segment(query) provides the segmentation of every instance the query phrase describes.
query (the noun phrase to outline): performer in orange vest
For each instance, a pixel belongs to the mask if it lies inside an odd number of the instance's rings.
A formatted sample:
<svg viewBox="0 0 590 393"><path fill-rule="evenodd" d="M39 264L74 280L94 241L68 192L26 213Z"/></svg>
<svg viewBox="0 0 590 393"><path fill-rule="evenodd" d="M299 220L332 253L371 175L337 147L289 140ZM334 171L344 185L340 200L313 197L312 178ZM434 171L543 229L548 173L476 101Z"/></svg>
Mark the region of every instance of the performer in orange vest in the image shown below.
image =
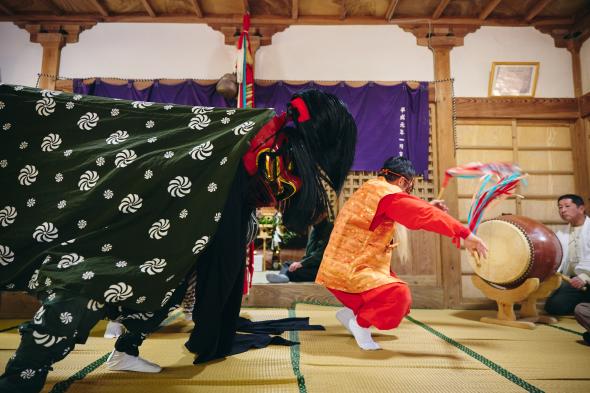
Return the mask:
<svg viewBox="0 0 590 393"><path fill-rule="evenodd" d="M394 329L410 311L411 295L407 284L398 278L390 269L390 265L396 222L410 229L422 229L438 233L452 238L459 247L460 239L464 239L464 247L471 252L487 256L487 247L484 242L458 221L446 213L447 208L442 201L426 202L410 194L413 188L415 171L410 160L404 157L391 157L384 163L378 178L370 180L354 193L344 205L337 218L315 282L327 287L346 307L336 312L336 317L353 335L360 348L366 350L376 350L381 348L371 337L370 326L383 330Z"/></svg>

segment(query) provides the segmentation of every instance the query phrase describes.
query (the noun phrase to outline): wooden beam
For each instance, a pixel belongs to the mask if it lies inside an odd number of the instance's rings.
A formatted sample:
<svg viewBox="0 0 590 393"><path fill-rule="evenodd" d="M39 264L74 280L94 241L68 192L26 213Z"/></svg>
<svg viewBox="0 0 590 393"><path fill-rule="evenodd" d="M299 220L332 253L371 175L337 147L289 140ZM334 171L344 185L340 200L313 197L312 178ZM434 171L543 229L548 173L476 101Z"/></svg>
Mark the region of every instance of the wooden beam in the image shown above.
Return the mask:
<svg viewBox="0 0 590 393"><path fill-rule="evenodd" d="M6 6L1 3L0 4L0 12L1 10L4 14L12 16L15 13Z"/></svg>
<svg viewBox="0 0 590 393"><path fill-rule="evenodd" d="M393 15L394 14L399 3L399 0L391 0L387 9L385 17L385 20L388 22L392 19Z"/></svg>
<svg viewBox="0 0 590 393"><path fill-rule="evenodd" d="M529 22L543 10L549 3L553 1L554 0L539 0L534 4L528 12L525 17L525 21Z"/></svg>
<svg viewBox="0 0 590 393"><path fill-rule="evenodd" d="M285 25L373 25L393 24L402 25L430 24L434 26L445 25L498 26L542 26L547 25L568 27L573 24L573 18L557 18L536 20L530 23L526 22L521 19L491 19L481 20L477 18L441 18L434 20L430 18L412 18L406 17L392 19L386 22L383 18L367 17L349 17L341 21L338 16L329 17L325 16L299 16L295 21L291 17L261 16L251 17L251 24L260 26ZM226 15L199 17L195 15L179 14L167 14L154 17L148 16L144 13L136 13L132 14L112 14L108 17L104 17L97 14L77 14L69 16L58 16L50 14L30 14L0 15L0 21L36 23L43 22L75 23L92 22L107 22L114 23L118 22L141 23L195 23L218 24L235 24L240 27L242 23L242 15Z"/></svg>
<svg viewBox="0 0 590 393"><path fill-rule="evenodd" d="M64 10L58 6L58 4L53 0L47 0L46 3L53 13L57 15L62 15L64 14Z"/></svg>
<svg viewBox="0 0 590 393"><path fill-rule="evenodd" d="M291 18L296 20L299 16L299 1L297 0L292 0L292 7Z"/></svg>
<svg viewBox="0 0 590 393"><path fill-rule="evenodd" d="M450 0L441 0L434 12L432 16L432 19L437 19L441 16L448 4L449 4Z"/></svg>
<svg viewBox="0 0 590 393"><path fill-rule="evenodd" d="M578 32L581 33L590 29L590 11L580 15L579 17L574 20L574 24L571 29L571 32L574 33Z"/></svg>
<svg viewBox="0 0 590 393"><path fill-rule="evenodd" d="M490 0L484 9L480 12L479 17L480 20L485 20L494 10L499 4L502 0Z"/></svg>
<svg viewBox="0 0 590 393"><path fill-rule="evenodd" d="M91 0L91 2L94 6L99 12L102 16L108 17L109 15L108 11L105 8L99 1L100 0Z"/></svg>
<svg viewBox="0 0 590 393"><path fill-rule="evenodd" d="M508 97L502 98L496 97L492 98L478 97L456 97L456 114L457 118L479 118L510 119L514 118L521 119L554 119L575 120L578 116L577 100L574 98L520 98Z"/></svg>
<svg viewBox="0 0 590 393"><path fill-rule="evenodd" d="M154 18L157 16L152 6L150 5L149 0L141 0L143 6L146 10L150 17Z"/></svg>
<svg viewBox="0 0 590 393"><path fill-rule="evenodd" d="M204 17L203 16L203 13L198 0L190 0L191 3L195 12L195 15L200 18Z"/></svg>

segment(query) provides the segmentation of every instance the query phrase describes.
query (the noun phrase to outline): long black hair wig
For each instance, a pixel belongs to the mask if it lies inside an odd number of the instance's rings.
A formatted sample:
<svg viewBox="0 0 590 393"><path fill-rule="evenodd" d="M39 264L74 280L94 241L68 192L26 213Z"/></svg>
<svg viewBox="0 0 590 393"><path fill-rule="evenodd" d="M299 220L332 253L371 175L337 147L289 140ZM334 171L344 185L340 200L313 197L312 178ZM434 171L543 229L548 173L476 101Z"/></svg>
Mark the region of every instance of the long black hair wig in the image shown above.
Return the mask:
<svg viewBox="0 0 590 393"><path fill-rule="evenodd" d="M288 105L288 113L292 120L294 127L286 127L281 131L286 133L288 140L285 146L295 163L295 172L302 180L301 189L291 198L285 201L281 207L283 214L283 223L288 229L298 232L302 232L310 225L317 221L322 214L330 209L329 200L326 190L322 184L322 180L338 194L353 163L357 136L357 128L354 119L344 104L334 95L313 89L303 91L294 95L291 99L301 98L305 103L309 112L310 119L299 122L299 111L292 105Z"/></svg>

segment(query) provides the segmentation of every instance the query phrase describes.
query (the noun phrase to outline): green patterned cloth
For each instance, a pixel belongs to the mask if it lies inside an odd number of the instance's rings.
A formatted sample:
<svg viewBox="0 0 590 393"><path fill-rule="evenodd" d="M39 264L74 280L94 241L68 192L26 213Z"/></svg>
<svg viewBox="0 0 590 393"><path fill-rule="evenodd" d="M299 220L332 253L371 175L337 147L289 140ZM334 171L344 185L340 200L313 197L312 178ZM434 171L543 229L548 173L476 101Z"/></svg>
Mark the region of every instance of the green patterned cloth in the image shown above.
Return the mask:
<svg viewBox="0 0 590 393"><path fill-rule="evenodd" d="M94 299L99 307L104 302L143 311L157 310L170 297L215 233L230 186L249 141L275 114L271 109L230 109L195 107L115 100L0 84L0 288L25 289L34 292L61 289Z"/></svg>

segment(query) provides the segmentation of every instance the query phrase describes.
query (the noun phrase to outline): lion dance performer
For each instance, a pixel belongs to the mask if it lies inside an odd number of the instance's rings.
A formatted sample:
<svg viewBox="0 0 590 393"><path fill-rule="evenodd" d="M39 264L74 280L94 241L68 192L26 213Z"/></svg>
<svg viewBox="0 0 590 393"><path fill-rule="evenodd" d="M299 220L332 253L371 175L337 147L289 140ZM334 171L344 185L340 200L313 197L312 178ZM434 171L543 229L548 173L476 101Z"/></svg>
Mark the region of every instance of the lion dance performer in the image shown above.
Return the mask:
<svg viewBox="0 0 590 393"><path fill-rule="evenodd" d="M315 282L327 287L345 307L337 312L336 317L354 337L359 347L364 350L376 350L381 348L372 338L370 327L382 330L394 329L410 311L411 297L409 286L390 271L390 264L396 222L410 229L422 229L438 233L453 238L457 245L464 238L464 246L470 251L486 255L487 246L467 228L445 212L446 208L439 199L429 203L409 194L413 188L415 171L410 161L404 157L392 157L385 161L378 178L370 180L358 189L344 205L337 218Z"/></svg>
<svg viewBox="0 0 590 393"><path fill-rule="evenodd" d="M115 318L122 315L127 332L118 339L109 363L112 369L157 372L161 368L138 357L138 346L182 299L186 285L184 278L197 271L195 326L186 348L197 354L195 362L203 362L229 355L233 343L241 304L247 229L254 206L277 204L289 229L301 232L327 209L328 199L322 180L339 192L353 159L357 128L350 113L335 96L311 89L293 96L286 115L278 116L270 109L234 109L180 106L107 99L6 85L0 85L0 181L6 186L0 196L0 288L11 290L27 290L36 294L43 304L33 319L20 326L21 343L0 379L0 392L40 392L52 364L64 358L79 343L84 343L92 327L104 317Z"/></svg>

